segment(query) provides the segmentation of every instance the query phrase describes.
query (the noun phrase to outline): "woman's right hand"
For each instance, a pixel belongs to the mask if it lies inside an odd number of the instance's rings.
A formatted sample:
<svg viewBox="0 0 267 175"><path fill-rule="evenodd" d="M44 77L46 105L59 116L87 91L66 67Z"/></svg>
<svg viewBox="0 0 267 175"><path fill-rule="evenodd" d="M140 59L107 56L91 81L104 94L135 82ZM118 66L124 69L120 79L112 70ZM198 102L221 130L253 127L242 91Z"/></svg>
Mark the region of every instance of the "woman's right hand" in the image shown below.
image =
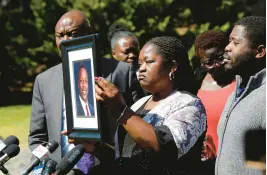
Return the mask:
<svg viewBox="0 0 267 175"><path fill-rule="evenodd" d="M121 94L119 89L113 84L101 77L95 77L95 90L96 100L102 102L106 103L109 109L112 111L114 117L115 116L120 116L120 115L125 107L126 105L126 104L122 95Z"/></svg>

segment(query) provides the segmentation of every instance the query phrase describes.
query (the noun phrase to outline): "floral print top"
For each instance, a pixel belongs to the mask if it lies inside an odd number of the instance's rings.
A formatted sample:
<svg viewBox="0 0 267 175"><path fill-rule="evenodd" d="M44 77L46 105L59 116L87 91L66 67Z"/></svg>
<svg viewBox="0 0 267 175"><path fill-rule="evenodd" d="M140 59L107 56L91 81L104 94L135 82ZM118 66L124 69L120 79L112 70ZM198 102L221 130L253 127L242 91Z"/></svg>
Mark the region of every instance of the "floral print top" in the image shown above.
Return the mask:
<svg viewBox="0 0 267 175"><path fill-rule="evenodd" d="M197 141L200 136L206 131L206 115L204 107L200 99L192 95L187 92L177 91L173 91L168 97L164 99L154 108L149 111L142 119L154 126L155 130L159 127L163 125L169 128L171 132L172 137L178 149L178 153L177 158L178 159L189 151L194 145ZM145 104L151 95L143 98L136 102L131 108L132 110L136 111Z"/></svg>

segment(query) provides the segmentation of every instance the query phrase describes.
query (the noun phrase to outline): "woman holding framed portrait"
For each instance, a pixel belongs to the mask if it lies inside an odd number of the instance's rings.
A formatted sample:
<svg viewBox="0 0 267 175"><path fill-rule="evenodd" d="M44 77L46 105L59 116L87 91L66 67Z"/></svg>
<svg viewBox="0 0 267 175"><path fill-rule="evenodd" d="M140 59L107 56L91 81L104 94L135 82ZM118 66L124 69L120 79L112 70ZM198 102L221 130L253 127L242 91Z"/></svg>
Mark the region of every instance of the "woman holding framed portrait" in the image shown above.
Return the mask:
<svg viewBox="0 0 267 175"><path fill-rule="evenodd" d="M193 85L193 73L189 63L188 56L186 51L180 40L174 37L163 36L153 38L146 43L140 52L139 59L139 68L138 79L141 85L144 89L152 94L141 99L131 106L131 108L127 106L118 88L114 85L103 78L96 77L95 82L96 100L104 102L116 117L115 119L120 125L115 138L115 147L116 161L110 163L108 167L102 166L93 168L91 174L102 174L108 170L112 174L122 175L123 174L137 175L148 174L158 175L177 174L194 174L199 171L201 160L201 154L206 128L206 117L205 110L200 100L191 93L197 93ZM94 148L86 151L94 153Z"/></svg>
<svg viewBox="0 0 267 175"><path fill-rule="evenodd" d="M102 78L96 78L96 100L105 102L117 118L113 118L122 126L122 129L117 131L115 151L117 160L113 167L116 174L169 174L183 172L187 174L193 174L200 169L191 166L198 166L200 162L204 136L206 129L206 116L204 108L201 102L198 98L191 94L196 92L193 86L193 74L191 69L186 51L180 40L173 37L156 37L149 40L140 51L139 60L139 73L138 78L141 85L144 89L152 94L141 99L129 108L125 103L117 88L114 85Z"/></svg>

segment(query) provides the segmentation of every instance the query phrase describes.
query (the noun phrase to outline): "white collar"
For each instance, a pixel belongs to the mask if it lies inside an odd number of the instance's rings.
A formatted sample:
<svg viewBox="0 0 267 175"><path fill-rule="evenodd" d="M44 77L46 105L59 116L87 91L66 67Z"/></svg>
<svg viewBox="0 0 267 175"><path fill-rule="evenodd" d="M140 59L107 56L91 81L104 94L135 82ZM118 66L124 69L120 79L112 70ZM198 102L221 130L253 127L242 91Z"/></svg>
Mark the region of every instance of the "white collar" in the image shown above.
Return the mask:
<svg viewBox="0 0 267 175"><path fill-rule="evenodd" d="M87 104L88 106L88 101L86 102L85 103L79 94L79 98L82 105L84 108Z"/></svg>

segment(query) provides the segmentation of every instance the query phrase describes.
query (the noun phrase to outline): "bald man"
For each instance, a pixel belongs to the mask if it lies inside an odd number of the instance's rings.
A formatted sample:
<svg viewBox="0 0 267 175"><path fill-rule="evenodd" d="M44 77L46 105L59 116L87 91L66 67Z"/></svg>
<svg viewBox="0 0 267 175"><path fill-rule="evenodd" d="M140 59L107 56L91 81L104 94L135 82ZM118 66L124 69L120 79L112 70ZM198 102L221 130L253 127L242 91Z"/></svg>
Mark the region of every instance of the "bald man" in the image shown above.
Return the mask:
<svg viewBox="0 0 267 175"><path fill-rule="evenodd" d="M76 37L83 36L94 33L93 27L91 26L84 13L80 11L74 10L64 14L59 20L56 25L55 28L56 44L58 49L60 50L60 44L62 41L71 39Z"/></svg>
<svg viewBox="0 0 267 175"><path fill-rule="evenodd" d="M30 131L28 140L29 148L32 150L36 148L39 144L47 144L50 140L55 140L59 142L60 146L51 156L52 159L59 162L64 155L73 147L73 145L67 144L66 137L61 135L61 131L66 130L66 123L65 100L63 88L63 80L62 63L51 68L37 76L34 85L32 103L32 109L30 123ZM142 97L138 92L140 92L139 87L141 86L132 85L137 81L132 77L131 65L121 62L116 61L113 59L101 59L100 66L102 76L117 86L122 93L126 102L129 106ZM65 40L94 33L94 29L90 24L83 12L75 10L66 13L60 18L56 25L55 30L56 44L60 52L60 43ZM109 122L108 132L110 135L108 142L112 144L113 137L116 127L116 121L111 121L112 117L106 118ZM104 155L105 159L100 159L102 165L108 155L114 153L106 152Z"/></svg>

